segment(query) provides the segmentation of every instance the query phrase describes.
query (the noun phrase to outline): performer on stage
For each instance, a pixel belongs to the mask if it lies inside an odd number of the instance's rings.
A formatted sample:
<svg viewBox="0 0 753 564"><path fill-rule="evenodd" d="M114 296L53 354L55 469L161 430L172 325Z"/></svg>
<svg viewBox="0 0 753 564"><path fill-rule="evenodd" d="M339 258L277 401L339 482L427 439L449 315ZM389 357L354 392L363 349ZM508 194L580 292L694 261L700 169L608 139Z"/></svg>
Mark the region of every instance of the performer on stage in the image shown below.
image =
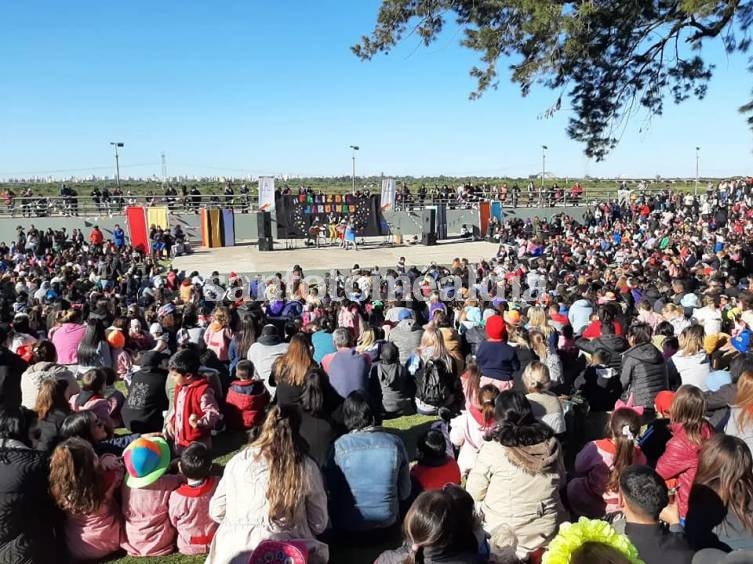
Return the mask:
<svg viewBox="0 0 753 564"><path fill-rule="evenodd" d="M346 248L345 234L346 230L347 223L345 219L343 219L337 224L336 228L337 236L340 241L340 248Z"/></svg>
<svg viewBox="0 0 753 564"><path fill-rule="evenodd" d="M356 241L357 235L355 226L351 218L349 217L345 228L344 239L344 247L347 251L351 243L353 246L354 250L358 250Z"/></svg>

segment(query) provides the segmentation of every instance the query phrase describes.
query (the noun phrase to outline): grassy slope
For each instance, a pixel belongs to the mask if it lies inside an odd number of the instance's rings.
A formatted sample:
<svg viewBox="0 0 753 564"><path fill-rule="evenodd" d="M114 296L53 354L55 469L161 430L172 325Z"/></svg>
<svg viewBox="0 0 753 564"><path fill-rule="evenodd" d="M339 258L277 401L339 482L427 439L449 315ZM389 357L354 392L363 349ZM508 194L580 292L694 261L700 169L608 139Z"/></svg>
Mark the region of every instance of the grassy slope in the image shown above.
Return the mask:
<svg viewBox="0 0 753 564"><path fill-rule="evenodd" d="M364 547L353 547L330 545L331 559L331 564L352 564L372 562L383 550L396 547L394 543ZM397 419L385 422L385 426L394 429L403 439L406 445L410 456L415 459L415 447L418 436L428 428L434 418L417 415ZM216 438L214 448L216 455L214 461L219 466L215 469L221 473L221 467L246 443L246 436L241 433L227 433ZM170 556L150 558L138 558L126 557L116 558L109 561L114 564L146 564L150 563L179 564L197 564L204 561L204 557L191 557L175 554Z"/></svg>

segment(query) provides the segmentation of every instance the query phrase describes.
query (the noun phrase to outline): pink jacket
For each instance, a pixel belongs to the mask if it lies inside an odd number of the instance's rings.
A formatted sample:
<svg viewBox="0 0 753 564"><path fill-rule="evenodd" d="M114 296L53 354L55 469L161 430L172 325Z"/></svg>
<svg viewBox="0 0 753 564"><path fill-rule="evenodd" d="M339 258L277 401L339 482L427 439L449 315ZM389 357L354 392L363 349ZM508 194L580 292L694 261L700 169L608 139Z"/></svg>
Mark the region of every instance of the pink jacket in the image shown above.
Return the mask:
<svg viewBox="0 0 753 564"><path fill-rule="evenodd" d="M233 337L233 332L228 328L220 328L219 330L215 329L213 322L206 330L203 337L208 349L213 351L221 362L228 362L229 343Z"/></svg>
<svg viewBox="0 0 753 564"><path fill-rule="evenodd" d="M473 467L479 450L484 442L484 436L489 430L493 422L486 423L479 409L473 406L469 406L450 422L450 439L453 445L460 448L457 460L462 475L467 475Z"/></svg>
<svg viewBox="0 0 753 564"><path fill-rule="evenodd" d="M57 363L64 365L77 364L77 350L79 345L83 338L86 329L85 325L72 323L64 323L55 331L51 338L51 342L54 344L57 352Z"/></svg>
<svg viewBox="0 0 753 564"><path fill-rule="evenodd" d="M620 508L617 491L608 491L608 486L616 452L616 447L611 439L603 439L590 442L576 455L574 468L575 478L570 481L567 486L567 495L572 511L577 515L592 518L600 518L607 514L618 512ZM633 458L633 464L643 465L647 464L646 457L636 445Z"/></svg>
<svg viewBox="0 0 753 564"><path fill-rule="evenodd" d="M171 493L184 482L181 476L165 474L155 482L147 487L135 489L122 485L122 505L125 522L125 534L126 538L121 545L130 556L162 556L170 554L174 551L176 532L169 520L168 513L168 504Z"/></svg>
<svg viewBox="0 0 753 564"><path fill-rule="evenodd" d="M178 550L181 554L190 555L204 554L208 553L211 542L219 525L209 517L209 504L219 481L217 477L212 476L200 485L195 487L185 484L172 492L169 501L169 518L172 525L178 532L177 543Z"/></svg>
<svg viewBox="0 0 753 564"><path fill-rule="evenodd" d="M112 454L105 454L100 457L100 464L105 471L105 481L108 487L105 500L95 512L85 515L76 515L66 512L65 519L65 534L66 544L73 560L78 561L99 561L118 550L124 538L121 512L118 504L114 497L114 493L121 484L124 473L124 468L120 459Z"/></svg>

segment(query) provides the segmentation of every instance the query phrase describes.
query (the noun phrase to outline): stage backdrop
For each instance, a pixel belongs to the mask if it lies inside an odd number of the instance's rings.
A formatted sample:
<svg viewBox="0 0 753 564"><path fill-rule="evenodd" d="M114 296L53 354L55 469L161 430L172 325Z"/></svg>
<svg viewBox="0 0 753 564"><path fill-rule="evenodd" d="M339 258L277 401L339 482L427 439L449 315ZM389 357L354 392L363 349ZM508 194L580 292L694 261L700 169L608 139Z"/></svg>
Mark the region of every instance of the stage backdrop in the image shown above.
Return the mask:
<svg viewBox="0 0 753 564"><path fill-rule="evenodd" d="M302 195L298 196L283 196L276 199L277 238L282 239L307 238L310 226L317 220L325 225L345 219L350 218L354 221L358 236L382 236L381 224L380 197L374 195L369 197L335 194L317 196Z"/></svg>

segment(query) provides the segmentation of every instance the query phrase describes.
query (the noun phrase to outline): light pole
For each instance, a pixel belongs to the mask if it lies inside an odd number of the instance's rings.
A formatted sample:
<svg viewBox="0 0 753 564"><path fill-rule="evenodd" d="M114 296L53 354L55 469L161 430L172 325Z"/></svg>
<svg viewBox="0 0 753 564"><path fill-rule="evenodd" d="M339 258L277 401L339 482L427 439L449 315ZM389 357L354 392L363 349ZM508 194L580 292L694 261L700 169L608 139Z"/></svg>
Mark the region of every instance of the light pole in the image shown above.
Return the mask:
<svg viewBox="0 0 753 564"><path fill-rule="evenodd" d="M541 186L543 190L545 180L546 158L546 152L549 148L545 145L542 145L542 167Z"/></svg>
<svg viewBox="0 0 753 564"><path fill-rule="evenodd" d="M700 148L698 145L696 148L696 159L695 182L695 187L694 189L696 198L698 196L699 176L699 170L700 152Z"/></svg>
<svg viewBox="0 0 753 564"><path fill-rule="evenodd" d="M115 150L116 172L116 180L118 189L120 189L120 184L119 165L119 159L118 148L124 147L124 142L110 142L110 146L114 146Z"/></svg>
<svg viewBox="0 0 753 564"><path fill-rule="evenodd" d="M355 194L355 175L356 167L355 169L356 163L356 153L359 149L359 146L351 145L350 147L352 150L352 193Z"/></svg>

